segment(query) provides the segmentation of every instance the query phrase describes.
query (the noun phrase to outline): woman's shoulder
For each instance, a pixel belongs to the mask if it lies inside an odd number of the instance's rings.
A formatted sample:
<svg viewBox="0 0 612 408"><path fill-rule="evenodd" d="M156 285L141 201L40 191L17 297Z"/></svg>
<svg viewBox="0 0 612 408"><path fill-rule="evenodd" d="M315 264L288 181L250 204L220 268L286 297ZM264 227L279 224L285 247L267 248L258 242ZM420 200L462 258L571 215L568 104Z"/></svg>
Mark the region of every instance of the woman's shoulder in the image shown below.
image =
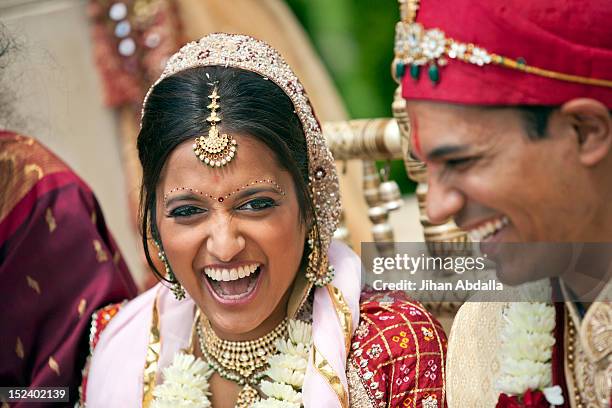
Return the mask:
<svg viewBox="0 0 612 408"><path fill-rule="evenodd" d="M142 374L146 355L153 308L159 289L156 285L120 308L112 305L102 309L94 315L90 340L90 345L92 354L84 384L84 399L88 407L107 406L109 401L125 406L139 406L138 396L142 394Z"/></svg>
<svg viewBox="0 0 612 408"><path fill-rule="evenodd" d="M148 374L147 382L156 381L159 367L164 367L170 364L174 355L179 349L187 347L194 313L194 302L189 298L176 300L170 290L160 283L137 297L122 308L99 335L99 339L93 350L86 387L86 402L88 407L107 406L140 406L145 388L145 370ZM154 372L153 379L149 376Z"/></svg>
<svg viewBox="0 0 612 408"><path fill-rule="evenodd" d="M123 304L114 304L101 309L93 315L97 318L98 324L94 318L93 322L92 333L93 344L90 345L95 354L102 353L110 344L122 342L129 333L128 333L133 326L146 326L147 319L145 315L151 315L153 304L159 291L159 285L155 285L154 287L139 295L130 301ZM113 313L106 313L111 309Z"/></svg>
<svg viewBox="0 0 612 408"><path fill-rule="evenodd" d="M359 323L352 340L352 348L349 358L352 369L358 373L363 386L373 403L385 401L390 402L392 406L408 406L441 407L445 406L444 387L444 369L447 341L444 331L438 320L418 302L408 297L404 292L382 291L364 291L361 298Z"/></svg>

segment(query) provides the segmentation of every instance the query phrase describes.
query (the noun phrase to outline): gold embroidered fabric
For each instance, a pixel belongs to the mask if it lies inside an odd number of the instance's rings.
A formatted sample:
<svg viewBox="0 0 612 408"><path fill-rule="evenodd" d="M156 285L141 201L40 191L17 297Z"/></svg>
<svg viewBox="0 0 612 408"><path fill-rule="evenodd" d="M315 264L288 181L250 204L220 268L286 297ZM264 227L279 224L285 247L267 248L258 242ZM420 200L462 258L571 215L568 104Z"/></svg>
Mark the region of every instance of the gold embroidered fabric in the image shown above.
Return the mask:
<svg viewBox="0 0 612 408"><path fill-rule="evenodd" d="M158 364L161 348L158 306L157 306L159 294L155 299L153 303L152 317L147 351L143 376L143 408L149 407L153 399L153 392L156 382L156 376L158 369Z"/></svg>
<svg viewBox="0 0 612 408"><path fill-rule="evenodd" d="M376 406L370 399L366 389L360 378L359 370L351 360L347 364L347 377L349 392L349 404L350 408L375 408Z"/></svg>
<svg viewBox="0 0 612 408"><path fill-rule="evenodd" d="M341 291L337 288L330 284L327 284L327 289L337 315L344 334L347 354L350 350L350 346L352 333L352 315L349 307L345 300Z"/></svg>
<svg viewBox="0 0 612 408"><path fill-rule="evenodd" d="M585 407L609 408L612 400L612 283L608 283L596 300L591 305L583 319L581 320L573 302L565 302L566 318L564 341L565 359L564 365L566 381L570 399L577 407L580 402Z"/></svg>
<svg viewBox="0 0 612 408"><path fill-rule="evenodd" d="M313 367L323 376L338 397L340 404L343 408L348 408L348 397L346 392L342 383L325 357L319 352L313 343L312 350Z"/></svg>
<svg viewBox="0 0 612 408"><path fill-rule="evenodd" d="M454 320L449 339L447 355L447 399L449 408L461 408L465 407L480 408L490 408L496 405L498 398L498 393L495 388L495 382L500 372L500 367L497 355L501 342L499 334L502 327L502 313L506 303L500 302L467 302L460 308Z"/></svg>
<svg viewBox="0 0 612 408"><path fill-rule="evenodd" d="M15 206L32 188L41 178L51 173L67 170L67 166L34 139L26 136L0 131L0 223Z"/></svg>

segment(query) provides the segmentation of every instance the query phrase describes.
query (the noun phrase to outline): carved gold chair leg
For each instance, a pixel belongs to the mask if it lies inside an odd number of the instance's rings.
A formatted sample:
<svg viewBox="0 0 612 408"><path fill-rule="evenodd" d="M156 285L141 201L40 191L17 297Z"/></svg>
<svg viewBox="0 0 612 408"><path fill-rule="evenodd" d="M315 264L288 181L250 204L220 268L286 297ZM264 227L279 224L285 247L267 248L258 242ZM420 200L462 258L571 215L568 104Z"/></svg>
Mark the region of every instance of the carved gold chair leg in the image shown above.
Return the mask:
<svg viewBox="0 0 612 408"><path fill-rule="evenodd" d="M385 203L381 198L379 189L380 185L380 178L374 161L363 160L363 173L364 195L369 208L368 212L368 216L372 222L372 233L374 241L378 244L380 243L393 242L394 236L392 228L388 221L389 211ZM385 252L385 246L377 245L379 252Z"/></svg>

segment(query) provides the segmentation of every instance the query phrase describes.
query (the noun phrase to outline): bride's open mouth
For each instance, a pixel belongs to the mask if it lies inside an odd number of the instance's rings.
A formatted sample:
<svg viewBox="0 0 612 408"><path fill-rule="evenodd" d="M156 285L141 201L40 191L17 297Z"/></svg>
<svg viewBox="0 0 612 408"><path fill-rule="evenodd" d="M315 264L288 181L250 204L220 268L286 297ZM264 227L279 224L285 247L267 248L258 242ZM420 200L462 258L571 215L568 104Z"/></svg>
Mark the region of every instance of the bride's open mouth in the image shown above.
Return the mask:
<svg viewBox="0 0 612 408"><path fill-rule="evenodd" d="M257 288L262 273L260 264L254 263L252 264L246 264L231 268L207 267L204 270L204 277L207 285L215 298L222 303L239 303L248 302L254 294Z"/></svg>

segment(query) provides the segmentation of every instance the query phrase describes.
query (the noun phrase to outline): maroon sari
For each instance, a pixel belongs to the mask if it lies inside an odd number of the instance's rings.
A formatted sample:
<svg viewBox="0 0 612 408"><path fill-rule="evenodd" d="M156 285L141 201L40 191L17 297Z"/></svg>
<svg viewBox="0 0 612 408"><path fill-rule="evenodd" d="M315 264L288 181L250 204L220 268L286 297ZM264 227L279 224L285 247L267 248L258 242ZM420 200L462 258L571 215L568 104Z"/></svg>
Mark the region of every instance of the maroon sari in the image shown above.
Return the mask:
<svg viewBox="0 0 612 408"><path fill-rule="evenodd" d="M101 210L90 188L64 163L33 139L0 130L0 386L37 387L70 387L70 406L78 399L78 387L88 351L88 340L91 314L97 309L111 302L118 302L136 295L137 289L116 245L105 224ZM50 403L12 403L11 406L54 406ZM69 406L68 402L54 405Z"/></svg>

